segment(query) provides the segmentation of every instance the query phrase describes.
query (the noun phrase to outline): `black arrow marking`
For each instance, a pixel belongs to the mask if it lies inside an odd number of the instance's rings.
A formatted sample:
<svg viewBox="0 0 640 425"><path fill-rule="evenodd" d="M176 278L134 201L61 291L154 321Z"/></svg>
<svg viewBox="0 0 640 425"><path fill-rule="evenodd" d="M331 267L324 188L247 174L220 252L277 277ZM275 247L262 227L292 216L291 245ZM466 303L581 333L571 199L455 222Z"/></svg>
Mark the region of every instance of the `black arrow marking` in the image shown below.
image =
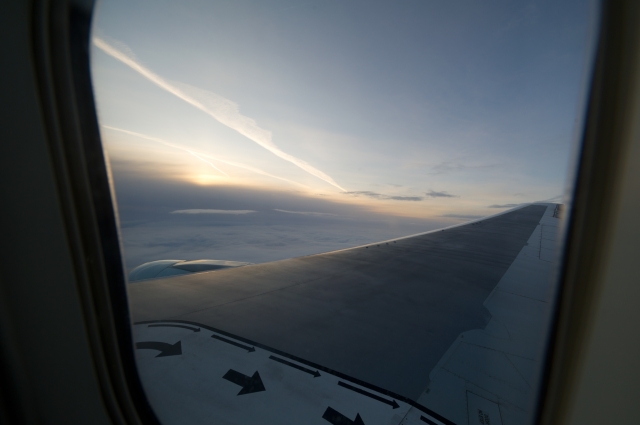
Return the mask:
<svg viewBox="0 0 640 425"><path fill-rule="evenodd" d="M170 324L151 324L153 325L148 325L148 327L174 327L188 329L193 331L194 332L200 332L200 328L196 328L184 325Z"/></svg>
<svg viewBox="0 0 640 425"><path fill-rule="evenodd" d="M425 422L430 425L438 425L437 423L429 419L424 416L421 415L420 418L421 421Z"/></svg>
<svg viewBox="0 0 640 425"><path fill-rule="evenodd" d="M273 360L286 365L294 368L314 376L314 378L317 377L321 376L318 370L312 370L301 366L291 362L285 360L274 356L270 356L269 358Z"/></svg>
<svg viewBox="0 0 640 425"><path fill-rule="evenodd" d="M181 346L181 340L174 344L170 344L162 342L155 342L152 341L148 342L139 342L135 344L137 349L151 349L160 351L160 353L154 357L161 357L178 355L182 355Z"/></svg>
<svg viewBox="0 0 640 425"><path fill-rule="evenodd" d="M355 420L352 420L338 412L330 407L328 407L322 417L324 419L334 425L365 425L362 419L359 414L357 414Z"/></svg>
<svg viewBox="0 0 640 425"><path fill-rule="evenodd" d="M339 381L338 385L356 392L381 402L390 405L394 409L400 407L398 403L394 400L391 401L387 399L374 394L356 387L350 385L341 381Z"/></svg>
<svg viewBox="0 0 640 425"><path fill-rule="evenodd" d="M266 390L260 377L259 373L257 371L250 377L234 370L230 369L222 378L242 387L242 389L237 395L241 395L264 391Z"/></svg>
<svg viewBox="0 0 640 425"><path fill-rule="evenodd" d="M456 423L447 419L441 415L409 398L385 389L381 388L338 371L301 358L271 347L222 330L211 326L196 322L183 320L171 320L165 319L163 320L158 320L134 322L134 325L145 325L153 323L164 323L168 322L181 323L196 326L218 334L227 336L273 353L290 359L308 366L334 375L338 377L355 383L360 386L367 388L395 399L400 400L407 404L436 419L441 423L447 425L456 425Z"/></svg>
<svg viewBox="0 0 640 425"><path fill-rule="evenodd" d="M211 337L229 344L245 349L249 352L253 352L255 351L255 347L244 345L239 343L222 337L214 334Z"/></svg>

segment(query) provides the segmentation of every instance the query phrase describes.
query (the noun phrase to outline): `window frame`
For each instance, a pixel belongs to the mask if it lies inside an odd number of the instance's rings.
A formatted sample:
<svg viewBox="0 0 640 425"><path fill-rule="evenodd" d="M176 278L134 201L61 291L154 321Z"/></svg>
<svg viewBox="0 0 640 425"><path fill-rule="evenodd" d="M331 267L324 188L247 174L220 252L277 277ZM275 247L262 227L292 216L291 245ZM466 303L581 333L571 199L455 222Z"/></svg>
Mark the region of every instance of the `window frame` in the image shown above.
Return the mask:
<svg viewBox="0 0 640 425"><path fill-rule="evenodd" d="M17 35L24 38L31 59L15 65L26 69L25 81L33 76L32 85L37 91L37 109L32 109L32 122L42 124L44 144L54 182L52 190L42 181L42 194L53 197L62 219L61 224L73 277L71 282L38 280L32 277L24 282L33 292L48 284L71 285L76 294L65 299L81 310L81 317L63 318L81 323L85 333L77 334L86 344L95 376L84 381L95 378L108 417L103 422L134 424L160 424L146 398L136 369L117 217L110 184L110 177L101 144L90 75L89 49L93 0L40 0L23 2L14 11L18 28L27 12L26 33ZM573 202L568 212L560 291L555 318L550 326L551 339L535 422L547 425L562 423L569 418L571 406L578 388L584 350L596 319L592 316L602 289L602 268L610 245L621 195L617 190L623 178L620 167L631 142L629 127L634 125L633 105L640 93L625 88L639 84L635 64L640 53L640 30L636 24L640 19L640 6L632 0L615 0L603 2L595 63L589 93L582 145L574 174ZM37 395L33 388L53 383L46 376L28 377L31 366L45 357L13 336L30 330L30 324L23 322L15 311L3 308L0 317L0 334L4 342L0 364L3 373L11 377L1 385L0 408L18 422L36 423L36 417L61 420ZM13 303L36 312L40 301L11 292L8 287L13 282L0 275L0 287L4 304ZM30 252L10 246L10 241L2 241L3 252L13 249L16 256ZM15 404L6 394L16 389ZM35 140L27 149L41 149ZM27 413L34 404L38 406L36 414ZM67 371L78 375L80 369ZM10 126L7 117L2 126Z"/></svg>

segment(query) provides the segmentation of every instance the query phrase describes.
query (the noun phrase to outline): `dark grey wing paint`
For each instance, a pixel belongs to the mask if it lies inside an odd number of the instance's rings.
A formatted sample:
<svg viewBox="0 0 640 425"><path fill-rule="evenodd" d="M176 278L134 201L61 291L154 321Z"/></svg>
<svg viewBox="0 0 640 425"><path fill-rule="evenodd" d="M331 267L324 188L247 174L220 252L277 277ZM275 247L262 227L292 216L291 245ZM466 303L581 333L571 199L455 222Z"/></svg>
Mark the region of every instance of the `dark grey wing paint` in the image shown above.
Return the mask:
<svg viewBox="0 0 640 425"><path fill-rule="evenodd" d="M429 383L429 373L457 337L466 330L484 328L491 316L482 304L521 250L536 227L547 207L536 204L467 225L387 243L239 268L137 283L129 287L133 322L174 319L197 322L256 342L331 369L413 400L417 399Z"/></svg>

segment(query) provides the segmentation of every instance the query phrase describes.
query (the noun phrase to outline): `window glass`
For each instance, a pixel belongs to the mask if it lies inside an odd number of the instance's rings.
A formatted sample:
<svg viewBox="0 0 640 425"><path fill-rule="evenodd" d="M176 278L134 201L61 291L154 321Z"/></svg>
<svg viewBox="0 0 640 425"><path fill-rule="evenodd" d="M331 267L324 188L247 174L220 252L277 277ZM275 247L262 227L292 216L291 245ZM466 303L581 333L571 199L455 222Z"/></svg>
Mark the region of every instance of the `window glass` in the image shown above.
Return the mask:
<svg viewBox="0 0 640 425"><path fill-rule="evenodd" d="M92 39L92 75L103 144L109 161L118 208L138 368L147 397L163 424L248 423L369 424L527 424L535 417L561 252L563 215L572 189L566 183L581 134L586 89L590 77L597 6L592 1L304 1L282 0L187 1L102 0L95 11Z"/></svg>

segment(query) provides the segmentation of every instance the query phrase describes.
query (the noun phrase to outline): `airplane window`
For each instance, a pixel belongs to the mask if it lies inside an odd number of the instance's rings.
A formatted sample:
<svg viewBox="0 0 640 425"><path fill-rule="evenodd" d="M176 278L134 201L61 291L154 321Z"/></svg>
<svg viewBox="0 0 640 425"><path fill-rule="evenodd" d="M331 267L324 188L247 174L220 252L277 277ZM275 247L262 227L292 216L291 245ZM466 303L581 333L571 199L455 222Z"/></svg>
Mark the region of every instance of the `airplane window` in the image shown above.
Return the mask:
<svg viewBox="0 0 640 425"><path fill-rule="evenodd" d="M108 158L117 204L138 369L147 398L162 424L256 423L363 424L527 424L535 420L562 256L562 224L570 213L572 162L579 147L598 16L595 1L329 1L257 0L167 2L102 0L95 11L91 44L92 76L103 145Z"/></svg>

